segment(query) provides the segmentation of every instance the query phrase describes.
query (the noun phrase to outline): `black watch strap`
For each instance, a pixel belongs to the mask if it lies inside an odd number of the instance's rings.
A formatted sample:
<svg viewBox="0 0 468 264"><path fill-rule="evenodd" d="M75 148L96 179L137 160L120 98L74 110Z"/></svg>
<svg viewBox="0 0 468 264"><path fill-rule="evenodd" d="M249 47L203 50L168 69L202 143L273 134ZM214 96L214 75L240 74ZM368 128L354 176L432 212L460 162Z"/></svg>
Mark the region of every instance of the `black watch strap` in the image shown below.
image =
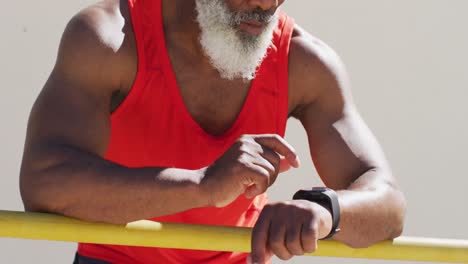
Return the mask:
<svg viewBox="0 0 468 264"><path fill-rule="evenodd" d="M324 187L316 187L309 190L300 190L294 194L293 199L296 200L306 200L317 203L329 210L331 214L332 218L332 228L330 233L325 237L321 239L324 240L332 238L336 233L340 231L339 227L340 219L340 208L337 193L331 189Z"/></svg>

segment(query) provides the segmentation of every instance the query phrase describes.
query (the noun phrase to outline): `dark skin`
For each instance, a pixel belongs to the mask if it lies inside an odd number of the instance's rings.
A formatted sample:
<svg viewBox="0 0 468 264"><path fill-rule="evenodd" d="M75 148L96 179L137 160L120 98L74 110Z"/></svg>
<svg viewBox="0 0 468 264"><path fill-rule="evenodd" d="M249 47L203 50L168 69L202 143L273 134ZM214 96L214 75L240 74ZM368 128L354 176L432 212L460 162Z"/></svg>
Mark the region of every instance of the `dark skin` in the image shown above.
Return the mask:
<svg viewBox="0 0 468 264"><path fill-rule="evenodd" d="M91 221L122 223L176 213L193 208L207 206L224 206L243 194L250 197L263 193L272 185L280 172L300 165L295 151L285 140L275 135L243 135L214 165L194 171L179 169L155 168L128 168L103 160L109 142L111 114L125 98L131 88L137 72L137 57L136 46L126 1L107 0L81 11L71 20L63 36L56 64L31 112L21 172L21 191L26 210L51 212ZM321 178L327 186L336 190L340 200L342 220L340 226L342 230L334 239L355 247L366 247L378 241L397 237L402 231L405 208L405 202L379 145L359 115L352 101L349 82L340 60L328 46L296 26L291 44L289 63L289 114L303 124L308 136L311 155ZM194 0L164 0L163 5L163 17L169 54L185 104L193 118L210 134L219 135L228 129L236 118L248 93L249 84L241 80L223 80L204 55L198 42L199 27L194 21ZM316 250L317 240L326 236L331 231L331 216L326 208L308 201L287 201L266 205L253 231L251 262L264 263L272 254L284 260ZM231 9L243 11L257 9L276 10L284 1L262 0L227 0Z"/></svg>

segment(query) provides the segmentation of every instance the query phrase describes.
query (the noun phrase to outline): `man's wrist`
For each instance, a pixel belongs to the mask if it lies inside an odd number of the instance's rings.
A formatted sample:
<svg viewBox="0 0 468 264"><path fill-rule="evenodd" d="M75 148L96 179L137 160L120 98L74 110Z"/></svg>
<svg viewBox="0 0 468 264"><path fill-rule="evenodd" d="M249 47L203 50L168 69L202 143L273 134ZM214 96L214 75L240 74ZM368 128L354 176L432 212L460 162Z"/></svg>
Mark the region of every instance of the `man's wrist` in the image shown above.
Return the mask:
<svg viewBox="0 0 468 264"><path fill-rule="evenodd" d="M339 230L340 219L341 211L339 203L339 199L336 193L331 189L324 187L315 187L309 190L300 190L294 194L293 199L296 200L306 200L315 203L321 207L325 210L327 210L331 216L332 226L329 234L321 239L328 239L334 236Z"/></svg>
<svg viewBox="0 0 468 264"><path fill-rule="evenodd" d="M158 174L155 178L156 181L165 182L171 186L175 187L175 190L182 195L183 195L182 199L188 202L187 206L188 205L192 208L206 207L211 205L210 200L209 192L202 186L203 181L202 181L205 174L205 170L203 169L192 170L173 168L166 168L158 173Z"/></svg>
<svg viewBox="0 0 468 264"><path fill-rule="evenodd" d="M209 167L205 167L197 170L194 170L195 176L196 179L197 177L197 184L198 197L199 197L202 204L203 204L202 207L210 207L215 206L215 202L213 199L213 190L206 185L206 181L203 180L206 176Z"/></svg>

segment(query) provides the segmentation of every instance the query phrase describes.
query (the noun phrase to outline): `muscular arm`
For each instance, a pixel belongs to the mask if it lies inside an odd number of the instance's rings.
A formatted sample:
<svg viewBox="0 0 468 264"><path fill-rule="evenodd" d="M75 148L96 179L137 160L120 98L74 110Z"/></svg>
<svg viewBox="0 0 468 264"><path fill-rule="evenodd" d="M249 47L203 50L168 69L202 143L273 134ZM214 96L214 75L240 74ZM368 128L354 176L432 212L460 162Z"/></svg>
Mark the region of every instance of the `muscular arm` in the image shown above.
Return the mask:
<svg viewBox="0 0 468 264"><path fill-rule="evenodd" d="M110 128L110 105L112 94L121 88L121 76L125 74L121 53L125 36L121 29L125 23L123 18L101 6L94 6L77 15L69 24L63 36L56 64L48 80L33 107L29 122L20 179L21 192L26 210L52 212L91 221L121 223L175 213L193 208L207 205L207 199L199 190L200 172L177 169L151 168L132 169L106 161L103 157L106 151L109 140Z"/></svg>
<svg viewBox="0 0 468 264"><path fill-rule="evenodd" d="M399 189L384 155L377 141L360 116L353 103L350 92L350 85L344 68L338 56L326 45L297 28L297 34L292 41L290 62L292 97L297 99L298 103L292 115L300 120L307 132L311 154L319 175L327 186L338 191L342 214L340 227L342 231L334 238L355 247L364 247L381 240L393 238L401 233L403 223L405 207L404 197Z"/></svg>

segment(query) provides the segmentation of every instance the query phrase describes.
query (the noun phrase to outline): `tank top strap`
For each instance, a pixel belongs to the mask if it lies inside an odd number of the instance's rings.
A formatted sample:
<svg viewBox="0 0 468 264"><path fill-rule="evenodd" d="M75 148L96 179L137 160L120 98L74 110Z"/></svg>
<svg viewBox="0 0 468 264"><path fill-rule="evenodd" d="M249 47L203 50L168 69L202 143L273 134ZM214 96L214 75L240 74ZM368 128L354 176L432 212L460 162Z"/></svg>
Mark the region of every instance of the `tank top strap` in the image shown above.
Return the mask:
<svg viewBox="0 0 468 264"><path fill-rule="evenodd" d="M128 0L134 3L134 11L132 15L132 19L140 24L133 27L138 27L141 34L135 34L137 39L141 44L141 48L138 49L138 60L144 60L142 65L143 69L149 71L160 70L160 54L162 49L161 42L164 41L164 33L162 13L162 0Z"/></svg>
<svg viewBox="0 0 468 264"><path fill-rule="evenodd" d="M282 28L278 45L277 57L278 59L278 78L278 107L278 112L277 127L280 135L284 136L286 128L286 125L289 113L288 105L289 77L289 52L291 40L295 24L294 19L286 15L284 12L280 11L281 23L280 28Z"/></svg>

